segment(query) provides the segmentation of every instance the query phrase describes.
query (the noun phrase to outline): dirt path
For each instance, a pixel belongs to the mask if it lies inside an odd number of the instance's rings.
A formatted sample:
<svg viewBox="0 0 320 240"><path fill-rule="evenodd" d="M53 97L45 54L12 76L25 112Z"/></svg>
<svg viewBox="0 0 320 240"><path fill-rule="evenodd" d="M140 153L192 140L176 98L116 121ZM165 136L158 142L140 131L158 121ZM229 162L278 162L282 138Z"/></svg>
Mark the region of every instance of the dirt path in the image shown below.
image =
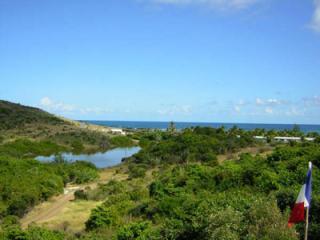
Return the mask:
<svg viewBox="0 0 320 240"><path fill-rule="evenodd" d="M21 220L22 227L25 228L30 224L34 222L35 223L43 223L57 215L61 213L63 209L70 201L74 200L74 192L69 192L69 193L61 195L58 196L51 199L47 202L45 202L37 206L30 212Z"/></svg>
<svg viewBox="0 0 320 240"><path fill-rule="evenodd" d="M40 204L33 209L25 216L20 220L22 228L26 228L32 223L40 225L45 225L51 228L56 229L60 227L63 228L66 223L71 226L72 230L76 231L80 230L84 227L84 223L90 215L91 209L97 206L100 202L90 201L74 201L74 193L76 190L83 189L87 187L93 189L97 187L99 183L104 183L109 181L115 178L121 180L126 178L127 176L123 174L118 174L115 176L118 167L106 169L101 171L99 180L96 182L84 185L73 185L67 186L64 190L64 194L54 197L47 201Z"/></svg>

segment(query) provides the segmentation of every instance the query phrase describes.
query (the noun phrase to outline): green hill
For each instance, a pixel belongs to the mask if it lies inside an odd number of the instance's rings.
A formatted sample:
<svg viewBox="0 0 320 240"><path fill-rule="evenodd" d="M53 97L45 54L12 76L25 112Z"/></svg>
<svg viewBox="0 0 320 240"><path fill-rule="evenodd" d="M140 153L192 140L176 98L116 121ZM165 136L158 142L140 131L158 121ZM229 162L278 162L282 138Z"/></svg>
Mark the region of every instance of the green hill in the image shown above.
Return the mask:
<svg viewBox="0 0 320 240"><path fill-rule="evenodd" d="M24 140L35 142L49 141L69 151L84 152L91 152L105 150L116 146L118 144L113 144L113 141L110 141L112 136L106 132L104 127L85 124L74 121L61 118L40 109L6 101L0 100L0 144L11 144L17 141Z"/></svg>
<svg viewBox="0 0 320 240"><path fill-rule="evenodd" d="M0 100L0 130L7 130L16 128L23 127L29 124L51 124L53 125L66 124L66 122L59 118L40 109L9 102L7 101Z"/></svg>

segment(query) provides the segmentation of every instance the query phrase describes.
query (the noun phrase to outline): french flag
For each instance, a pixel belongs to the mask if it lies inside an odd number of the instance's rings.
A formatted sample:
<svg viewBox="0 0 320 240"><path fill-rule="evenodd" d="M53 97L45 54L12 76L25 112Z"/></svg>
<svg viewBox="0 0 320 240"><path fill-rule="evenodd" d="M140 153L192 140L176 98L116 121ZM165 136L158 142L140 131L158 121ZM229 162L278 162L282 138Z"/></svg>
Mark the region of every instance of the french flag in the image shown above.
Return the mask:
<svg viewBox="0 0 320 240"><path fill-rule="evenodd" d="M312 164L313 163L309 162L309 169L307 175L305 184L302 187L299 194L292 211L288 222L288 226L290 227L295 223L297 223L305 221L305 209L306 207L308 211L309 210L311 203L312 180Z"/></svg>

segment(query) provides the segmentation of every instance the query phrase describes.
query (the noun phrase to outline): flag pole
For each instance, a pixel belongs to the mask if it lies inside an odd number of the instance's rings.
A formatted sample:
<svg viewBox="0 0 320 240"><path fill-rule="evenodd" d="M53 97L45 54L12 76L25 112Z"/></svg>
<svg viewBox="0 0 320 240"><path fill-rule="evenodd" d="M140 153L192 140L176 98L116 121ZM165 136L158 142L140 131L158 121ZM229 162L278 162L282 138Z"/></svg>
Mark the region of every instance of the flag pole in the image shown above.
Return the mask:
<svg viewBox="0 0 320 240"><path fill-rule="evenodd" d="M305 235L304 240L308 240L308 234L309 220L309 207L307 207L306 216L305 232Z"/></svg>

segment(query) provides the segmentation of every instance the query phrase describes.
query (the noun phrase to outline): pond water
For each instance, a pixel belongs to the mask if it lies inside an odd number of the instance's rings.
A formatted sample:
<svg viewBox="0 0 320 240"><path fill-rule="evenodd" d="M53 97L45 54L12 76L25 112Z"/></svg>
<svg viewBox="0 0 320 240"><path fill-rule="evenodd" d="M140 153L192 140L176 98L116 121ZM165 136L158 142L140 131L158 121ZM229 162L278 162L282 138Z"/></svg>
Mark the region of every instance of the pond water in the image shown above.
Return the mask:
<svg viewBox="0 0 320 240"><path fill-rule="evenodd" d="M98 168L102 168L111 167L120 164L123 158L126 158L131 156L139 152L141 148L139 147L131 147L129 148L116 148L102 153L102 152L91 154L78 154L66 153L61 153L61 156L67 161L73 162L78 160L92 162ZM42 162L49 162L54 161L54 160L56 156L54 155L50 155L52 156L40 156L36 157L36 159Z"/></svg>

